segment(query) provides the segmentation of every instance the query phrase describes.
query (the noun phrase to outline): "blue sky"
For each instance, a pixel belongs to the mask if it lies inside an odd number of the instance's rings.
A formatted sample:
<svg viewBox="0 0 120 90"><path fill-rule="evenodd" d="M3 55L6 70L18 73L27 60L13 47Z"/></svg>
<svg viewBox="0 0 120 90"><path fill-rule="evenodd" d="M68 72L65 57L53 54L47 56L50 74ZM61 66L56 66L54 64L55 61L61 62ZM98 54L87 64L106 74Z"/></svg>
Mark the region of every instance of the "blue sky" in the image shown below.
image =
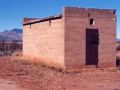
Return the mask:
<svg viewBox="0 0 120 90"><path fill-rule="evenodd" d="M120 38L120 25L119 27L120 21L120 7L119 3L120 5L120 0L0 0L0 31L7 30L5 29L9 30L15 28L22 28L21 21L22 23L22 18L25 17L44 17L56 14L62 13L62 6L74 6L83 7L94 8L117 9L117 38Z"/></svg>

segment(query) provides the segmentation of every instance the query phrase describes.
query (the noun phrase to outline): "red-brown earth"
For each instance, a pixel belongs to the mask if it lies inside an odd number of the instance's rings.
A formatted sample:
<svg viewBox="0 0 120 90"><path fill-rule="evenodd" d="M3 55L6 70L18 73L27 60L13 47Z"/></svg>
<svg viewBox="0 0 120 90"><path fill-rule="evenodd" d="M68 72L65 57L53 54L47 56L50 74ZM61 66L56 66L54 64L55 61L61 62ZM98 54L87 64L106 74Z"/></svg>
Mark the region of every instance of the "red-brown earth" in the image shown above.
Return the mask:
<svg viewBox="0 0 120 90"><path fill-rule="evenodd" d="M0 90L120 90L120 70L117 68L112 68L104 69L100 68L98 69L82 70L74 72L65 72L53 70L55 68L49 68L44 66L39 63L34 63L25 61L17 60L13 60L9 57L1 57L0 60Z"/></svg>

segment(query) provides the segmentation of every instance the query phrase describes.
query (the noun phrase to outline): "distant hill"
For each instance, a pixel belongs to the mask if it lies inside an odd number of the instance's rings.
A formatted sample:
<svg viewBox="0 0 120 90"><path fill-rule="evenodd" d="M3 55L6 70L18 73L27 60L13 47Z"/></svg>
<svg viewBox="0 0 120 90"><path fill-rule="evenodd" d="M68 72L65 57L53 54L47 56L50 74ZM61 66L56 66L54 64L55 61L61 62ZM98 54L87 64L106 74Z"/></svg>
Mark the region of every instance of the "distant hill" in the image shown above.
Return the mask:
<svg viewBox="0 0 120 90"><path fill-rule="evenodd" d="M15 28L11 30L5 30L2 32L0 32L0 40L22 40L22 29L19 29Z"/></svg>

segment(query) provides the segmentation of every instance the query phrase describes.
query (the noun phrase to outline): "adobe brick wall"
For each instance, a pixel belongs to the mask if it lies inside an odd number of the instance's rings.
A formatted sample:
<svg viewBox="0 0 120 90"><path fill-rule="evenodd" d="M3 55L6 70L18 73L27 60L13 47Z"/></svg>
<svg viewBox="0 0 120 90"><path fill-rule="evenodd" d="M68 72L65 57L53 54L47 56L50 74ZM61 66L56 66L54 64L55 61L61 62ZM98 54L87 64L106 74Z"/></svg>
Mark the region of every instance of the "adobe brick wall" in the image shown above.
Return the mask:
<svg viewBox="0 0 120 90"><path fill-rule="evenodd" d="M64 22L65 30L65 64L66 70L77 69L83 68L87 68L86 64L85 66L86 56L86 28L94 28L99 30L99 34L100 42L98 49L99 58L98 67L115 67L116 59L116 39L116 15L114 14L115 10L105 9L95 9L87 8L69 7L63 7L63 13L62 17L63 17L65 24ZM90 18L94 18L95 21L95 25L90 25L89 22Z"/></svg>
<svg viewBox="0 0 120 90"><path fill-rule="evenodd" d="M64 34L63 23L62 18L60 19L51 20L51 23L50 20L42 22L35 23L26 25L23 26L23 53L24 57L34 59L32 60L37 60L49 65L58 67L59 68L64 68Z"/></svg>
<svg viewBox="0 0 120 90"><path fill-rule="evenodd" d="M62 15L53 16L45 18L40 19L36 19L30 18L23 19L23 53L24 57L33 59L34 60L40 61L51 66L53 66L64 69L65 70L70 70L86 68L93 68L97 66L93 65L86 65L86 28L97 29L98 29L100 41L98 48L98 59L99 57L98 67L115 67L116 61L116 19L115 10L113 9L97 9L89 8L69 7L63 7L62 11ZM93 17L95 21L95 24L90 26L89 21ZM31 20L33 21L28 21Z"/></svg>

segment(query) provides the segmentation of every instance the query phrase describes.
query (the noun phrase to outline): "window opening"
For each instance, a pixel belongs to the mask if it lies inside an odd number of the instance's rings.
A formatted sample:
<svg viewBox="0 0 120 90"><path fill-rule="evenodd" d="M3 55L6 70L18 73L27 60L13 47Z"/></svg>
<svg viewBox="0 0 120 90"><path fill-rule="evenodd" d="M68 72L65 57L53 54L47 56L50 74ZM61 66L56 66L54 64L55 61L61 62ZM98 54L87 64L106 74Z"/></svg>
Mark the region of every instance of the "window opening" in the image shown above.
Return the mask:
<svg viewBox="0 0 120 90"><path fill-rule="evenodd" d="M113 14L116 14L116 11L114 11Z"/></svg>
<svg viewBox="0 0 120 90"><path fill-rule="evenodd" d="M90 19L90 25L94 25L94 19Z"/></svg>
<svg viewBox="0 0 120 90"><path fill-rule="evenodd" d="M88 17L90 17L90 13L88 13Z"/></svg>
<svg viewBox="0 0 120 90"><path fill-rule="evenodd" d="M51 21L49 21L49 26L51 26Z"/></svg>
<svg viewBox="0 0 120 90"><path fill-rule="evenodd" d="M30 30L31 28L31 23L30 25Z"/></svg>

